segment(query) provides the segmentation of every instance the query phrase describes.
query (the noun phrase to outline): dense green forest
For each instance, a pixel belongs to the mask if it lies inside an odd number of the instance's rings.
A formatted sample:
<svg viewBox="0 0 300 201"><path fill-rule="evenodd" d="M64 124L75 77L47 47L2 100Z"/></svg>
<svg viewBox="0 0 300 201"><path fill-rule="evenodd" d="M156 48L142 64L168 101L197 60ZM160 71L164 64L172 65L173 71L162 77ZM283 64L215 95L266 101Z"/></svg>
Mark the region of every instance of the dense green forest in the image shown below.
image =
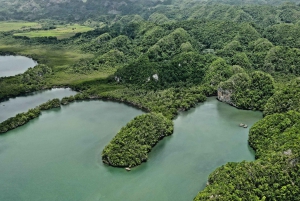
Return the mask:
<svg viewBox="0 0 300 201"><path fill-rule="evenodd" d="M51 19L73 21L79 21L98 18L103 19L102 15L114 15L137 14L145 18L158 22L163 22L169 18L176 20L186 19L190 14L194 17L198 17L197 10L201 9L202 5L204 4L210 7L215 7L219 4L222 8L213 9L215 11L219 10L219 13L226 12L227 9L234 5L243 7L242 11L231 9L231 15L236 19L251 19L251 8L249 12L248 5L256 5L265 6L262 8L256 7L265 11L275 10L270 5L280 5L286 1L284 0L248 0L246 1L240 0L166 0L162 1L158 0L150 0L152 1L140 0L136 1L124 0L104 1L106 0L58 0L54 1L40 0L33 0L29 2L25 0L1 0L0 16L0 20L20 19L25 20ZM294 19L289 15L293 15L288 8L285 12L281 13L280 17L286 20ZM221 17L216 13L211 13L209 9L204 9L209 11L203 14L215 15L210 17ZM290 2L298 3L298 0L291 0ZM223 7L224 5L228 5L228 7Z"/></svg>
<svg viewBox="0 0 300 201"><path fill-rule="evenodd" d="M253 200L257 201L264 200L298 200L300 191L300 181L298 176L300 172L299 159L299 126L300 114L292 110L282 114L273 114L266 117L255 124L250 130L249 141L250 145L255 149L257 160L253 162L229 163L217 169L209 176L208 185L204 191L200 192L194 200Z"/></svg>
<svg viewBox="0 0 300 201"><path fill-rule="evenodd" d="M113 166L128 167L132 167L138 165L147 160L148 154L154 145L161 139L173 133L173 125L172 121L166 118L161 114L152 113L148 113L135 118L119 131L119 132L115 137L104 149L102 153L102 158L103 162Z"/></svg>
<svg viewBox="0 0 300 201"><path fill-rule="evenodd" d="M123 102L152 113L137 117L121 130L103 151L102 160L114 166L136 166L147 160L147 154L162 137L172 134L172 120L179 112L195 107L197 103L205 101L207 96L218 95L218 99L240 109L258 110L263 112L264 118L252 127L249 136L249 143L256 152L256 160L252 162L228 163L214 171L210 176L207 187L196 196L195 200L299 200L299 148L300 88L300 6L298 1L264 0L210 0L126 1L66 0L50 1L0 0L0 20L21 24L26 22L10 20L23 20L36 22L35 27L25 28L0 29L0 55L17 54L28 56L38 61L39 65L20 75L0 78L0 100L39 90L60 86L67 86L82 93L59 100L51 101L25 113L20 114L1 123L1 133L19 126L40 115L40 111L67 104L76 100L99 99ZM71 23L77 23L91 28L90 31L75 34L61 39L51 34L51 30ZM42 31L46 37L30 38L19 34Z"/></svg>

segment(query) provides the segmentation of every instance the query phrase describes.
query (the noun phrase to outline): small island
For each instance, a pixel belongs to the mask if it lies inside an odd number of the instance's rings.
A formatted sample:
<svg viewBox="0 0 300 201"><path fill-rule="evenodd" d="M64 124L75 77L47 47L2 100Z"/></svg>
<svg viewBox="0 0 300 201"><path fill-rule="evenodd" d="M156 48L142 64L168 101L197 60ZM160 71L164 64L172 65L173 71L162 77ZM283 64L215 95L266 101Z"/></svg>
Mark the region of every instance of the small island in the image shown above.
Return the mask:
<svg viewBox="0 0 300 201"><path fill-rule="evenodd" d="M147 161L148 154L151 150L158 142L166 136L173 134L173 122L165 117L161 114L152 113L148 113L135 118L119 131L109 144L105 147L102 153L102 158L103 162L109 165L119 167L127 167L126 170L129 171L131 167L133 167L141 164L142 162Z"/></svg>

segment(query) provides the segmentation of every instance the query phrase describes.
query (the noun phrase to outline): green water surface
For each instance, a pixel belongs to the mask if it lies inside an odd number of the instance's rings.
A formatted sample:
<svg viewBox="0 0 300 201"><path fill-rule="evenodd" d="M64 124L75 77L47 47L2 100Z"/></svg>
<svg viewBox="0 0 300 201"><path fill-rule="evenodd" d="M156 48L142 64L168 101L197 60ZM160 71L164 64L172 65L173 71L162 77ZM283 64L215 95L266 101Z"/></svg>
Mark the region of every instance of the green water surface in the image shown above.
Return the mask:
<svg viewBox="0 0 300 201"><path fill-rule="evenodd" d="M25 96L20 96L16 98L11 98L8 100L1 102L0 103L0 122L2 122L6 120L11 117L13 117L19 113L23 112L27 112L28 110L36 107L43 103L47 102L49 100L56 98L62 99L63 97L67 97L73 95L74 95L78 92L73 91L69 88L55 88L55 89L40 91L28 94Z"/></svg>
<svg viewBox="0 0 300 201"><path fill-rule="evenodd" d="M127 172L122 168L113 168L103 164L100 155L105 145L113 138L120 128L136 116L143 113L139 110L117 103L98 101L76 102L64 107L44 112L40 117L23 126L11 131L0 137L0 200L11 201L128 201L175 201L192 200L196 195L198 191L204 188L209 174L216 168L230 161L254 160L253 152L249 147L247 143L249 128L245 129L238 126L241 122L246 123L251 127L255 122L262 118L262 113L258 112L238 110L223 103L218 102L215 98L209 98L206 102L187 112L183 112L174 120L175 128L174 134L158 143L150 154L148 162Z"/></svg>

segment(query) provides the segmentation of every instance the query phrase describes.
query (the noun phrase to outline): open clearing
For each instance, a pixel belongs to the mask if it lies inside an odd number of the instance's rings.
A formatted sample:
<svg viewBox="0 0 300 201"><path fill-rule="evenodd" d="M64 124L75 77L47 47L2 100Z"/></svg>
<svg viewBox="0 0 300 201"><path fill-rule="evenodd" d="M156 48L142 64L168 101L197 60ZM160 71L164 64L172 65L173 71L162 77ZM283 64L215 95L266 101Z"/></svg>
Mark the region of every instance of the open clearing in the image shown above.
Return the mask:
<svg viewBox="0 0 300 201"><path fill-rule="evenodd" d="M94 29L86 26L83 26L76 24L73 25L63 25L57 26L57 28L49 30L35 30L27 32L21 33L17 33L13 35L16 36L25 36L30 38L39 37L57 37L57 39L63 39L68 38L73 36L77 33L80 33L90 31Z"/></svg>
<svg viewBox="0 0 300 201"><path fill-rule="evenodd" d="M33 22L16 21L6 22L8 21L2 22L0 20L0 32L5 32L15 30L25 30L31 28L41 28L41 25L39 23Z"/></svg>

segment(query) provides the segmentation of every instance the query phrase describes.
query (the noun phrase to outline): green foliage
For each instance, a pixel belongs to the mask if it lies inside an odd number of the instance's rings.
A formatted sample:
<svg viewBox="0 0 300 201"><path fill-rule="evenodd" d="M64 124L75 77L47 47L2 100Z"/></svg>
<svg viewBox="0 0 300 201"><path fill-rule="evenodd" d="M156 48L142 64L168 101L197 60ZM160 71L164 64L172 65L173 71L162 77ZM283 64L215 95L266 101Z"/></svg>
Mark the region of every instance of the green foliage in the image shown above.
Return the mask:
<svg viewBox="0 0 300 201"><path fill-rule="evenodd" d="M60 108L62 104L63 105L66 105L77 100L83 100L90 99L90 97L85 93L77 93L75 96L65 97L60 101L59 99L53 99L46 102L32 109L28 110L28 112L22 113L17 114L15 117L12 117L1 123L0 124L0 134L8 131L23 125L30 121L30 120L38 117L41 113L41 111L45 110L49 110L55 108Z"/></svg>
<svg viewBox="0 0 300 201"><path fill-rule="evenodd" d="M220 83L218 91L222 93L225 92L229 93L230 99L229 103L239 108L246 109L259 110L263 110L265 105L268 100L273 94L275 89L273 77L268 74L258 71L256 71L249 74L245 73L239 73L232 76L231 78L224 82Z"/></svg>
<svg viewBox="0 0 300 201"><path fill-rule="evenodd" d="M95 58L89 59L83 59L79 61L79 62L75 64L68 70L72 72L72 73L89 74L90 74L96 71L106 72L110 74L115 72L118 68L122 67L127 61L127 57L125 56L123 52L113 49L115 50L110 50L110 51Z"/></svg>
<svg viewBox="0 0 300 201"><path fill-rule="evenodd" d="M60 100L58 99L52 99L54 100L50 100L45 103L40 105L37 107L33 109L28 110L28 112L22 113L17 114L15 117L12 117L1 123L0 124L0 133L4 133L8 131L23 125L30 121L32 119L36 118L40 115L42 110L48 110L54 108L60 107Z"/></svg>
<svg viewBox="0 0 300 201"><path fill-rule="evenodd" d="M279 17L281 20L282 21L286 23L293 23L297 22L297 21L300 17L300 9L295 6L295 4L288 2L282 6L282 9L280 13L279 12Z"/></svg>
<svg viewBox="0 0 300 201"><path fill-rule="evenodd" d="M249 142L250 146L254 148L256 152L256 157L259 158L263 157L265 155L271 155L274 153L282 152L291 149L293 154L299 154L300 148L295 142L298 141L300 136L298 130L295 134L295 129L299 129L299 125L300 115L299 113L291 110L289 112L281 114L274 114L266 116L264 119L256 123L251 129L249 135ZM271 143L275 141L277 143Z"/></svg>
<svg viewBox="0 0 300 201"><path fill-rule="evenodd" d="M139 58L137 61L133 62L119 70L115 73L116 79L120 80L121 83L125 83L136 84L144 88L156 89L169 87L180 84L185 83L185 85L190 84L198 84L202 83L205 74L205 70L210 63L215 59L215 56L207 54L208 55L201 55L195 52L183 52L173 57L169 61L157 62L150 61L145 55ZM155 77L156 74L157 80Z"/></svg>
<svg viewBox="0 0 300 201"><path fill-rule="evenodd" d="M292 48L280 46L276 46L269 50L269 51L265 59L265 66L264 64L265 71L272 72L290 73L298 75L300 74L300 50L296 48Z"/></svg>
<svg viewBox="0 0 300 201"><path fill-rule="evenodd" d="M138 34L141 38L141 47L140 47L142 52L146 52L150 47L154 45L162 38L168 33L163 27L159 26L151 26L149 27L144 28L146 29L142 29L140 33ZM138 36L137 37L138 39Z"/></svg>
<svg viewBox="0 0 300 201"><path fill-rule="evenodd" d="M149 49L147 53L150 60L153 61L160 61L167 60L173 56L179 53L181 49L180 48L182 44L188 42L190 39L190 35L182 28L177 28L177 29L173 31L173 32L159 40L155 45L150 48Z"/></svg>
<svg viewBox="0 0 300 201"><path fill-rule="evenodd" d="M139 165L143 162L147 160L148 156L148 152L150 152L153 146L155 146L158 142L160 140L166 136L173 134L173 125L172 121L167 119L162 114L150 113L136 117L118 132L118 133L112 140L104 149L102 153L102 158L103 162L113 166L124 167L131 167Z"/></svg>
<svg viewBox="0 0 300 201"><path fill-rule="evenodd" d="M153 13L153 14L149 16L148 20L154 23L159 24L163 24L171 22L164 14L158 13Z"/></svg>
<svg viewBox="0 0 300 201"><path fill-rule="evenodd" d="M254 27L247 23L248 24L242 24L241 28L238 34L235 38L237 40L243 45L247 45L251 42L256 40L260 38L260 35Z"/></svg>
<svg viewBox="0 0 300 201"><path fill-rule="evenodd" d="M233 71L231 66L227 64L225 60L221 58L216 59L218 60L213 61L211 65L208 68L206 72L205 78L205 82L212 86L216 86L221 82L225 81L233 75Z"/></svg>
<svg viewBox="0 0 300 201"><path fill-rule="evenodd" d="M196 106L197 103L202 102L206 100L206 96L214 94L214 92L211 88L202 86L195 86L187 88L185 87L175 88L170 88L163 90L147 90L137 89L132 87L113 91L104 92L97 94L98 97L110 100L116 100L122 102L128 103L144 110L157 113L162 113L166 117L170 119L174 118L177 115L178 111L182 111L187 110L192 107Z"/></svg>
<svg viewBox="0 0 300 201"><path fill-rule="evenodd" d="M23 84L39 86L37 85L44 85L45 83L45 77L50 76L48 75L52 73L52 69L46 65L42 64L39 64L33 68L29 68L25 73L21 75L21 81Z"/></svg>
<svg viewBox="0 0 300 201"><path fill-rule="evenodd" d="M43 64L39 64L33 68L30 68L23 74L12 77L10 77L0 78L0 100L6 99L12 96L15 96L42 89L47 84L45 79L52 73L52 69L47 66Z"/></svg>
<svg viewBox="0 0 300 201"><path fill-rule="evenodd" d="M187 30L189 30L189 34L199 43L203 44L205 49L221 49L227 44L236 39L233 39L238 35L241 26L238 24L233 22L225 21L187 21L189 22L185 22L177 23L181 26Z"/></svg>
<svg viewBox="0 0 300 201"><path fill-rule="evenodd" d="M75 97L73 96L69 96L71 97L66 97L62 98L61 103L61 105L66 105L70 103L75 101Z"/></svg>
<svg viewBox="0 0 300 201"><path fill-rule="evenodd" d="M39 107L40 110L48 110L53 108L57 108L60 107L60 100L58 99L52 99L54 100L50 100L45 103L41 104Z"/></svg>
<svg viewBox="0 0 300 201"><path fill-rule="evenodd" d="M236 40L234 40L225 45L223 49L218 52L219 54L219 55L231 57L237 53L235 52L240 52L244 49L243 48L240 42Z"/></svg>
<svg viewBox="0 0 300 201"><path fill-rule="evenodd" d="M16 21L12 21L14 22L0 22L0 32L5 32L15 30L25 30L35 28L40 28L40 24L35 22Z"/></svg>
<svg viewBox="0 0 300 201"><path fill-rule="evenodd" d="M288 24L282 23L284 24L277 24L267 28L266 29L264 32L265 37L269 40L274 44L280 46L287 46L296 48L300 48L300 26L296 24L297 25L292 24Z"/></svg>
<svg viewBox="0 0 300 201"><path fill-rule="evenodd" d="M38 108L34 108L36 109L31 109L27 111L29 112L21 113L18 114L14 117L12 117L8 119L1 123L0 124L0 133L4 133L8 131L23 125L30 121L30 120L35 118L39 116L40 114L40 109Z"/></svg>
<svg viewBox="0 0 300 201"><path fill-rule="evenodd" d="M124 35L120 35L112 39L108 33L104 33L89 43L85 43L81 49L86 52L90 52L98 55L107 53L113 50L121 52L127 56L133 56L137 53L135 53L135 49L133 47L132 40L126 36Z"/></svg>
<svg viewBox="0 0 300 201"><path fill-rule="evenodd" d="M298 79L285 86L286 81L299 75L299 37L299 5L289 3L280 5L281 0L243 0L155 1L115 1L89 0L84 3L80 1L55 1L45 7L47 2L34 0L29 4L21 0L0 0L0 20L13 18L24 19L40 19L44 18L59 19L81 23L95 30L75 35L67 39L61 40L51 37L32 39L11 36L21 31L0 32L0 54L16 53L38 58L40 65L21 75L0 79L0 100L25 93L55 86L69 86L84 93L43 104L41 108L48 109L79 100L98 98L118 101L130 104L149 112L162 113L163 121L153 124L143 120L149 116L136 118L132 123L132 127L124 127L112 142L107 154L111 154L113 160L112 165L123 166L136 166L147 159L147 154L160 137L154 132L165 120L174 118L179 111L186 110L205 100L207 95L215 95L217 87L229 93L231 104L244 109L264 110L267 120L254 126L251 132L249 142L257 151L258 160L253 162L230 163L220 168L210 176L207 188L197 196L196 200L295 200L299 194L299 149L297 145L299 128L295 122L299 121L298 114L291 112L287 114L270 114L292 110L299 111ZM44 36L53 33L55 28L67 23L48 19L40 21L42 30L35 32ZM8 130L23 124L36 115L26 113L7 121L0 129ZM271 73L276 80L275 85L272 76L255 70ZM18 7L18 12L12 9L11 5ZM33 34L36 30L29 30L27 34ZM103 156L105 161L109 163L108 156ZM141 137L135 133L140 131Z"/></svg>
<svg viewBox="0 0 300 201"><path fill-rule="evenodd" d="M300 81L299 79L295 79L275 92L273 96L268 100L264 108L264 115L270 115L276 113L282 113L286 112L290 110L294 110L300 112L300 103L299 99L300 95Z"/></svg>
<svg viewBox="0 0 300 201"><path fill-rule="evenodd" d="M93 29L89 27L83 26L76 24L72 25L70 25L58 26L53 29L43 30L32 30L28 32L16 33L15 32L14 36L19 37L37 38L46 37L54 37L58 39L64 39L69 38L79 33L85 32L93 30Z"/></svg>
<svg viewBox="0 0 300 201"><path fill-rule="evenodd" d="M248 57L251 62L252 68L261 70L265 69L264 66L265 59L268 52L273 46L273 45L271 42L264 38L260 38L255 41L252 41L248 46L249 51L248 53Z"/></svg>
<svg viewBox="0 0 300 201"><path fill-rule="evenodd" d="M220 200L295 200L299 199L300 187L300 180L298 176L300 171L300 166L299 162L300 150L299 144L295 142L300 141L300 125L299 127L300 114L293 111L283 114L278 114L270 115L255 124L250 131L249 143L256 151L256 157L259 159L253 162L232 163L228 163L214 171L209 177L208 182L209 185L203 191L198 194L194 200L210 200L208 199Z"/></svg>
<svg viewBox="0 0 300 201"><path fill-rule="evenodd" d="M232 60L232 64L234 65L238 65L246 69L247 69L251 68L251 64L246 54L244 53L237 53L233 56Z"/></svg>

